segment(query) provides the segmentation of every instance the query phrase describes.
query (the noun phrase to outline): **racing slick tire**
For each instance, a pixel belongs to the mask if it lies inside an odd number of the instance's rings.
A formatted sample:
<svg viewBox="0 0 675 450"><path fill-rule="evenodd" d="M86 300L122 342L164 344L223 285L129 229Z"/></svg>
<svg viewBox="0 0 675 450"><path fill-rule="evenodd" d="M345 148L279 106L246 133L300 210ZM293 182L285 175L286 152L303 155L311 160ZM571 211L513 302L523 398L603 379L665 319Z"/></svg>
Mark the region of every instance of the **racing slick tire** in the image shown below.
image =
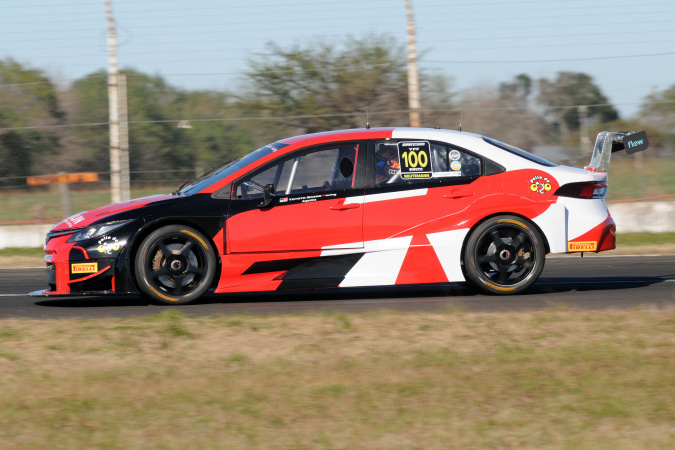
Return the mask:
<svg viewBox="0 0 675 450"><path fill-rule="evenodd" d="M480 224L470 235L464 250L464 263L468 281L486 293L503 295L517 293L526 289L536 281L544 268L546 251L543 239L541 235L532 223L518 216L503 215L493 217Z"/></svg>
<svg viewBox="0 0 675 450"><path fill-rule="evenodd" d="M134 263L137 284L142 293L161 304L185 304L195 301L205 293L212 284L216 271L216 262L215 253L209 240L196 230L187 226L177 225L169 225L156 230L145 238L139 248Z"/></svg>

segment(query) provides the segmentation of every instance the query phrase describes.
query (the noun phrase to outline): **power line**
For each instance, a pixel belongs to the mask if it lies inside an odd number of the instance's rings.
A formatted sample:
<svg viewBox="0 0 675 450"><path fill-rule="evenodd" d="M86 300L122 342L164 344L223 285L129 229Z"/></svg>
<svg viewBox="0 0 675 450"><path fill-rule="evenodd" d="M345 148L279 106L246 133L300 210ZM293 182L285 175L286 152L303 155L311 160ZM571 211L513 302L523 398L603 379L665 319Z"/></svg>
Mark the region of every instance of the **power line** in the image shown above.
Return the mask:
<svg viewBox="0 0 675 450"><path fill-rule="evenodd" d="M665 56L675 55L675 52L664 52L660 53L623 55L559 59L531 60L476 60L472 61L466 60L421 60L420 63L481 64L501 64L524 63L541 63L587 61L619 59ZM321 71L331 71L355 69L361 68L365 70L370 68L384 66L389 66L397 62L393 61L384 63L346 66L327 67L325 66L308 69L293 68L284 70L272 70L257 72L261 74L270 73L301 73ZM162 76L211 76L234 75L245 75L247 72L237 71L235 72L195 73L172 73L162 74ZM55 84L51 81L45 81L43 82L38 82L7 84L0 84L0 87L9 87L44 84ZM82 79L98 78L107 76L106 75L94 75L76 79L65 80L67 81L76 81ZM130 72L125 74L129 76L148 76L147 74ZM181 60L184 62L191 62L204 61L206 60ZM213 57L205 61L214 61ZM79 66L90 66L88 64Z"/></svg>
<svg viewBox="0 0 675 450"><path fill-rule="evenodd" d="M496 47L462 47L454 51L475 51L498 50L513 50L539 48L564 47L568 48L577 46L586 48L590 46L606 46L610 43L604 42L586 42L577 45L563 44L529 45L531 46L516 45ZM173 55L182 54L191 54L200 53L193 50L177 50L145 52L125 52L123 56L162 55L169 54ZM611 42L612 46L675 42L675 40L652 40L648 41L617 41ZM213 61L239 61L241 58L216 58L210 57L206 59L195 59L189 60L181 59L182 62ZM79 55L62 56L60 59L89 57L100 56L99 54L93 55ZM36 60L41 59L53 59L53 56L33 57L32 59ZM168 60L145 60L153 62L168 62L176 60L174 59ZM211 50L204 50L200 52L211 52ZM617 56L617 58L622 57L632 57L631 56ZM653 54L647 54L642 56L650 56ZM419 62L425 62L422 58ZM436 61L426 61L429 62L438 62ZM245 49L237 49L240 51Z"/></svg>
<svg viewBox="0 0 675 450"><path fill-rule="evenodd" d="M184 0L131 0L127 1L121 0L116 0L115 5L130 4L136 5L141 4L161 3L164 7L168 1L172 1L184 3ZM47 7L53 7L54 3L48 4L32 5L22 1L22 4L14 5L1 5L0 9L36 8ZM82 3L66 3L58 5L60 9L71 6L91 6L92 2L84 2ZM338 0L330 2L333 4L363 4L362 0ZM283 3L284 8L295 6L315 6L316 2L309 2L305 3ZM245 6L228 6L229 9L246 8L251 8L250 4ZM371 3L379 1L384 2L388 2L388 0L370 0ZM526 2L514 2L517 3L536 3L537 0ZM215 8L196 8L199 9L223 9L214 7ZM146 11L150 12L154 11L154 9Z"/></svg>
<svg viewBox="0 0 675 450"><path fill-rule="evenodd" d="M675 54L675 52L665 52L661 53L644 54L632 55L628 55L606 56L581 58L555 59L531 60L507 60L477 61L479 60L471 61L454 60L434 61L426 61L432 63L441 63L464 64L498 64L521 63L539 63L562 62L585 61L617 59L649 57L660 56L667 56Z"/></svg>
<svg viewBox="0 0 675 450"><path fill-rule="evenodd" d="M248 11L246 12L232 13L227 6L228 11L216 14L210 11L225 11L223 7L212 7L210 8L191 8L165 9L161 12L179 13L175 15L169 14L161 14L154 10L147 9L143 10L122 10L120 14L139 13L152 13L152 19L185 18L185 12L198 12L209 11L204 14L190 14L191 18L207 17L211 18L216 17L249 16L256 13ZM518 19L534 20L551 16L524 16L523 13L557 11L562 10L569 11L570 7L546 8L537 8L515 9L509 6L507 13L518 15ZM635 6L640 10L632 12L610 13L603 14L603 17L613 16L655 14L673 12L672 10L664 11L645 11L645 7L652 6L672 6L672 3L651 3L649 4L632 4L627 6ZM480 16L481 21L486 20L486 11L455 11L447 13L439 13L438 11L420 12L416 15L423 17L451 16L455 17L463 15ZM45 17L64 16L71 17L75 14L84 14L91 15L90 12L77 13L72 12L59 14L39 14L5 15L3 19L15 19L21 17ZM90 22L90 19L76 19L72 20L55 20L40 22L22 21L22 25L41 24ZM344 8L324 8L320 9L302 9L303 13L325 13L344 12ZM562 16L556 14L555 19L563 18L589 17L588 13ZM148 21L147 15L137 17L124 17L125 22L139 20ZM358 12L371 11L382 11L382 7L360 7ZM574 7L574 11L598 9L606 9L599 6ZM388 15L378 14L378 19L396 17L400 15ZM420 5L419 10L431 9L430 5ZM330 6L340 5L340 2L332 2ZM296 19L302 21L312 21L316 19ZM284 10L290 5L283 4ZM336 19L331 14L331 20ZM621 5L614 5L618 9ZM503 12L494 10L490 12ZM14 23L10 21L6 23Z"/></svg>
<svg viewBox="0 0 675 450"><path fill-rule="evenodd" d="M242 21L199 23L199 28L212 26L219 28L218 32L222 32L222 27L237 26L264 26L276 23L277 19L273 18L266 21L259 19L250 22ZM349 16L343 17L332 15L327 25L320 26L320 28L333 27L339 27L344 28L346 24L358 22L364 19L368 22L369 17L356 17L352 14L347 12ZM596 24L580 23L561 23L559 24L549 24L533 27L518 27L519 29L548 28L559 26L567 28L592 26ZM628 16L633 17L643 15L649 15L675 12L671 11L662 11L627 13L615 13L603 14L603 17L622 16ZM447 19L439 19L439 17L448 16L457 17L456 13L432 13L420 16L431 16L439 20L426 21L426 24L447 23ZM69 29L40 30L44 32L91 32L100 31L100 28L89 28ZM484 16L474 20L462 19L462 23L499 21L503 23L504 17L494 18ZM672 19L662 21L653 21L641 22L631 21L627 23L612 23L612 26L660 23L672 23ZM303 23L317 23L316 17L305 19L297 18L284 20L284 24ZM0 35L34 34L35 30L22 30L20 31L0 31ZM134 28L146 30L161 28L167 28L167 24L145 25ZM383 20L388 19L400 19L400 14L379 14L378 18ZM570 18L589 17L586 15L562 15L554 17L557 20ZM541 17L521 17L517 18L529 21L538 21L552 17L549 16ZM453 32L466 31L472 31L469 29L453 29ZM294 27L294 29L311 29L317 27ZM512 26L504 29L509 30L513 29Z"/></svg>
<svg viewBox="0 0 675 450"><path fill-rule="evenodd" d="M225 118L179 119L136 121L128 121L129 125L177 123L187 120L192 123L209 122L232 122L255 121L269 121L299 119L337 117L345 117L364 116L366 112L355 112L351 113L325 114L313 114L289 116L271 116L249 117ZM465 104L454 108L436 109L421 109L421 113L442 112L452 112L457 113L469 111L505 111L528 110L528 107L472 107ZM644 105L673 104L675 100L671 101L636 102L624 103L608 103L587 105L573 105L554 107L539 107L540 111L575 109L581 106L586 106L590 108L595 108L611 106ZM13 127L0 128L0 131L12 131L46 129L44 130L66 128L104 126L109 125L108 121L92 123ZM368 116L410 113L410 109L400 109L402 110L369 111Z"/></svg>

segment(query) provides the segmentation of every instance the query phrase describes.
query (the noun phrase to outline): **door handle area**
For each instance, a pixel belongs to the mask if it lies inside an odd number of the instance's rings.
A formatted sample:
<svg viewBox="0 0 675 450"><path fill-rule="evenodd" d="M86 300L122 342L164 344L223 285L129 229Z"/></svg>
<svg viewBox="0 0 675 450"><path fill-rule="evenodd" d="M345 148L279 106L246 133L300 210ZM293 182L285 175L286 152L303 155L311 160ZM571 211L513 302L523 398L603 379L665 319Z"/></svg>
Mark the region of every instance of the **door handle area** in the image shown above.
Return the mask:
<svg viewBox="0 0 675 450"><path fill-rule="evenodd" d="M444 198L449 199L456 199L466 197L475 196L474 192L470 191L456 189L454 190L453 190L449 193L444 195Z"/></svg>
<svg viewBox="0 0 675 450"><path fill-rule="evenodd" d="M346 204L334 205L330 206L331 211L332 210L344 210L355 209L360 207L360 203L351 203L350 204Z"/></svg>

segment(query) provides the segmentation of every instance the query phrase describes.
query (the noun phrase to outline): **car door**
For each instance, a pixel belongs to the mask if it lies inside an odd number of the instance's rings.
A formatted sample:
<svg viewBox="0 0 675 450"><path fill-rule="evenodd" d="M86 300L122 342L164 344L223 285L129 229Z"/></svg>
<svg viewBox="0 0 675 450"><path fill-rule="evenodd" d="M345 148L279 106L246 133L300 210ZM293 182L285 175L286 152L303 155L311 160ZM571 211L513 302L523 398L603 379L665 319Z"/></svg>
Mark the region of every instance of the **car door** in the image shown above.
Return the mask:
<svg viewBox="0 0 675 450"><path fill-rule="evenodd" d="M340 142L300 150L272 162L235 182L226 224L226 239L229 253L284 252L319 250L326 247L354 249L363 247L363 206L359 203L345 204L345 198L363 195L365 160L364 144L357 142ZM265 185L274 186L269 205L263 206Z"/></svg>
<svg viewBox="0 0 675 450"><path fill-rule="evenodd" d="M477 199L484 195L486 188L482 174L482 158L447 144L416 140L393 140L369 141L367 185L363 199L365 255L346 277L341 286L381 285L444 282L459 271L460 277L459 258L451 259L447 247L460 248L466 231L461 231L462 213Z"/></svg>

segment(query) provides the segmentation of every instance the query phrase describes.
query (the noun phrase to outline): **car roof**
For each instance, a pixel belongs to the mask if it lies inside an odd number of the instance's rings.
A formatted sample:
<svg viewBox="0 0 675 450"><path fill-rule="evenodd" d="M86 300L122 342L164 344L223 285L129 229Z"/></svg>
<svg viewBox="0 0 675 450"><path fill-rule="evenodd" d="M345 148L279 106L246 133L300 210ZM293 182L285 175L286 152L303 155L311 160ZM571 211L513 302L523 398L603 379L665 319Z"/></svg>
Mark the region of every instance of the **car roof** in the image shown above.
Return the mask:
<svg viewBox="0 0 675 450"><path fill-rule="evenodd" d="M434 128L398 127L383 127L379 128L368 128L337 130L301 135L282 139L276 142L287 145L271 154L253 163L253 167L249 166L241 169L235 173L201 191L203 193L213 192L250 170L288 153L292 152L299 148L339 141L354 141L370 139L408 139L440 141L475 152L500 164L508 170L528 167L541 168L537 164L522 157L510 153L484 141L482 135L468 132Z"/></svg>
<svg viewBox="0 0 675 450"><path fill-rule="evenodd" d="M311 145L315 143L331 142L337 140L348 140L375 139L391 137L392 133L396 128L363 128L361 129L354 129L338 130L315 133L291 137L277 141L294 147L300 145Z"/></svg>
<svg viewBox="0 0 675 450"><path fill-rule="evenodd" d="M278 142L289 145L282 150L282 154L293 151L299 147L322 144L337 141L373 139L409 139L430 140L443 142L480 153L484 156L501 160L505 158L509 161L514 161L514 158L505 151L485 142L481 135L468 132L434 128L396 127L385 127L381 128L369 128L338 130L309 134L287 138ZM516 157L515 162L522 164L522 158Z"/></svg>

